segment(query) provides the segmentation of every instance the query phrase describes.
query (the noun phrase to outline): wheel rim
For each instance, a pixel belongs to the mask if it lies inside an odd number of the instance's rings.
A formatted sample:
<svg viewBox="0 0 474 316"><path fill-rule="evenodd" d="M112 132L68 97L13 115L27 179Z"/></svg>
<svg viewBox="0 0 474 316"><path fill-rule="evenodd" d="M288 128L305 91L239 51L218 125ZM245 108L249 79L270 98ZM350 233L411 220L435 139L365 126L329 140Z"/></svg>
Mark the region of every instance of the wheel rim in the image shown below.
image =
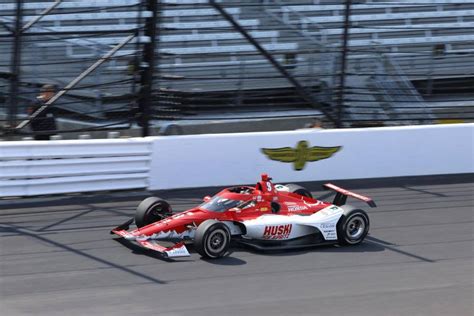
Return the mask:
<svg viewBox="0 0 474 316"><path fill-rule="evenodd" d="M215 254L220 252L224 250L226 246L227 242L227 237L226 232L222 229L216 229L210 233L207 239L207 247L206 247L211 253Z"/></svg>
<svg viewBox="0 0 474 316"><path fill-rule="evenodd" d="M346 235L352 240L356 240L360 238L363 234L365 230L366 225L364 219L360 216L355 216L349 220L346 227Z"/></svg>
<svg viewBox="0 0 474 316"><path fill-rule="evenodd" d="M147 215L147 221L151 223L151 222L155 222L155 221L164 219L166 216L166 205L162 203L158 203L152 206Z"/></svg>
<svg viewBox="0 0 474 316"><path fill-rule="evenodd" d="M150 213L151 215L155 217L157 216L161 216L163 212L163 207L162 203L159 203L154 206L153 207Z"/></svg>

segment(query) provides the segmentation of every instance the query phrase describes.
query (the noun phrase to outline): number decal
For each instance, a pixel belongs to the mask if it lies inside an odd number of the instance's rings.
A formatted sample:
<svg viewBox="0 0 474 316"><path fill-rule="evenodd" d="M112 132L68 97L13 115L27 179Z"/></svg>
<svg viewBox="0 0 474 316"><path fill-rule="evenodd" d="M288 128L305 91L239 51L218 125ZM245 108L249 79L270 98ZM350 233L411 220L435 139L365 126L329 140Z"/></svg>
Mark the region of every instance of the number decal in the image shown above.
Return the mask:
<svg viewBox="0 0 474 316"><path fill-rule="evenodd" d="M272 192L272 186L270 182L266 182L266 185L269 192Z"/></svg>

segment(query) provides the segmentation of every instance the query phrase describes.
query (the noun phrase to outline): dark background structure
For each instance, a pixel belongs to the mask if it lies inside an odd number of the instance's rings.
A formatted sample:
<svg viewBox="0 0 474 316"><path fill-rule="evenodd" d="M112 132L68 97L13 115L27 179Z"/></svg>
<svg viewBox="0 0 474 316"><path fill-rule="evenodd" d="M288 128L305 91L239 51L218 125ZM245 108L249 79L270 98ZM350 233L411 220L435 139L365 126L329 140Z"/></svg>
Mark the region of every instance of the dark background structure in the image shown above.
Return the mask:
<svg viewBox="0 0 474 316"><path fill-rule="evenodd" d="M254 129L287 129L299 124L275 124L273 120L295 120L301 124L317 116L329 127L387 126L398 125L464 122L474 120L474 48L474 3L465 0L423 1L408 2L403 0L373 1L287 1L279 0L247 1L226 0L206 1L169 0L65 1L2 0L0 22L0 122L2 137L14 139L34 134L30 128L27 110L44 84L54 84L60 94L49 107L57 119L57 134L69 137L85 132L120 130L125 135L155 135L167 127L174 127L174 133L186 133L186 124L202 125L201 132L220 130L207 128L212 121L241 122L259 120ZM267 120L271 126L263 127Z"/></svg>

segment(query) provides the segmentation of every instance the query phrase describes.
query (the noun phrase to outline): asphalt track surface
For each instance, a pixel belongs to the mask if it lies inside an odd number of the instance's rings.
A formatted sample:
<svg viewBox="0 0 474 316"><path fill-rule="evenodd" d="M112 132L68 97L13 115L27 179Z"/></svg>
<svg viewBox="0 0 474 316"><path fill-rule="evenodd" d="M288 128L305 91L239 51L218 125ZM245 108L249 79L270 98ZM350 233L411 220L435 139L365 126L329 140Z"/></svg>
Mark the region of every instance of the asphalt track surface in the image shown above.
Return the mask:
<svg viewBox="0 0 474 316"><path fill-rule="evenodd" d="M322 247L288 252L262 253L238 247L227 258L207 262L193 252L190 258L166 261L151 253L127 248L109 235L109 229L131 217L137 203L148 194L144 192L124 192L103 194L0 200L1 298L0 315L261 315L473 315L473 199L474 187L472 175L372 181L336 181L348 188L373 197L380 207L368 210L371 220L371 234L362 245L351 247ZM177 212L195 205L210 190L189 190L161 192L170 201ZM319 184L308 185L315 195L327 197L327 192L319 191Z"/></svg>

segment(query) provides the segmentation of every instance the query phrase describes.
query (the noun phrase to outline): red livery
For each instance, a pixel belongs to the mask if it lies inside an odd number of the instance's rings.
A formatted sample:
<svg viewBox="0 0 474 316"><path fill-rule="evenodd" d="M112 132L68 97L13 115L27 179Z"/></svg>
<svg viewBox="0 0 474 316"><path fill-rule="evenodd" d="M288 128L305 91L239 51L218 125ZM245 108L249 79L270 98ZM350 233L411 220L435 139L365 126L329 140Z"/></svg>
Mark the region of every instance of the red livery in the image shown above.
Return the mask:
<svg viewBox="0 0 474 316"><path fill-rule="evenodd" d="M192 241L197 252L207 258L217 258L225 255L232 240L259 249L282 249L334 243L355 245L362 242L369 230L369 218L365 211L345 204L348 196L362 200L375 208L375 203L369 198L338 187L332 184L327 184L323 187L336 191L336 195L332 203L314 199L308 190L295 184L281 185L274 185L271 178L264 174L255 186L240 186L224 189L212 197L205 196L201 205L180 213L173 213L170 204L165 200L155 197L148 198L141 202L137 208L135 217L110 232L144 247L156 251L167 257L189 256L185 242ZM172 247L166 247L158 244L159 240L176 242ZM129 226L134 222L137 228L129 230Z"/></svg>

